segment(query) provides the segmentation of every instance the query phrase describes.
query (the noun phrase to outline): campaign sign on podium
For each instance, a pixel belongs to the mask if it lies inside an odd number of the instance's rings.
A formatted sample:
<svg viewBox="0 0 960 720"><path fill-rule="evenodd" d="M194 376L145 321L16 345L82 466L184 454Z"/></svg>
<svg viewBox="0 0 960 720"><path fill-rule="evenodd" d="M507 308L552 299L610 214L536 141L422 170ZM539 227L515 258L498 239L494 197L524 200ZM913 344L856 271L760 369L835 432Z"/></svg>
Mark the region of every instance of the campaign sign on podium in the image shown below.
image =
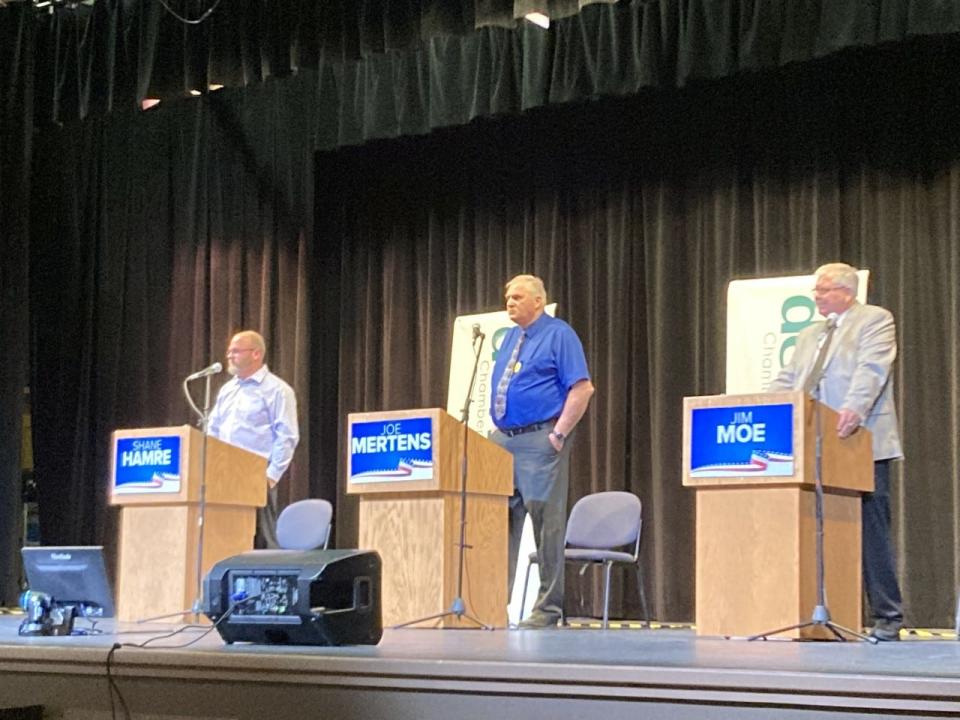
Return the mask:
<svg viewBox="0 0 960 720"><path fill-rule="evenodd" d="M696 478L719 477L792 477L794 473L793 420L793 405L788 403L693 408L691 420L691 459L689 475Z"/></svg>
<svg viewBox="0 0 960 720"><path fill-rule="evenodd" d="M350 425L350 461L349 478L351 483L357 484L417 480L429 480L433 479L434 461L433 423L430 415L390 420L376 420L365 422L356 422Z"/></svg>
<svg viewBox="0 0 960 720"><path fill-rule="evenodd" d="M185 426L121 429L113 432L110 453L110 504L121 507L117 580L117 619L132 620L178 612L190 607L197 594L197 561L202 546L201 571L205 573L218 561L253 548L256 521L256 508L265 504L267 458L204 435L196 428ZM202 513L203 543L199 540ZM206 468L200 465L204 453Z"/></svg>
<svg viewBox="0 0 960 720"><path fill-rule="evenodd" d="M846 439L837 436L837 413L797 390L771 393L684 398L683 485L696 488L696 626L697 634L735 636L750 635L808 621L818 600L816 549L816 472L817 422L821 428L824 534L824 570L833 620L847 627L860 627L861 586L860 567L860 493L873 490L873 467L870 432L862 428ZM826 637L830 634L820 626L791 631L791 637Z"/></svg>
<svg viewBox="0 0 960 720"><path fill-rule="evenodd" d="M118 437L115 447L114 465L115 469L113 494L167 493L179 493L182 476L181 463L181 436L177 434L146 437Z"/></svg>
<svg viewBox="0 0 960 720"><path fill-rule="evenodd" d="M461 597L472 615L492 627L506 626L507 586L507 502L513 491L511 454L473 430L464 431L463 425L439 408L352 413L348 417L347 494L359 496L359 547L377 551L383 560L382 611L384 625L392 625L447 611L458 594L462 474L466 453L465 568ZM439 623L446 627L473 627L475 622L449 615Z"/></svg>

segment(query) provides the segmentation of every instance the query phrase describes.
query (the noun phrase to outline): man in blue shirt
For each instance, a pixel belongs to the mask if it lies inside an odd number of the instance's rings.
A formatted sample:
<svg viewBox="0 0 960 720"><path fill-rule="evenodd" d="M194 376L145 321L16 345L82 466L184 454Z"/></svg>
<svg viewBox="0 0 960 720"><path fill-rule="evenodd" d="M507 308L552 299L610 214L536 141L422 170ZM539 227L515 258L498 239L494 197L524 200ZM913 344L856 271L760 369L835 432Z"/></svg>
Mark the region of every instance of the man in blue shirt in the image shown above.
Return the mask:
<svg viewBox="0 0 960 720"><path fill-rule="evenodd" d="M505 296L508 315L517 325L509 331L499 349L492 378L491 414L497 429L490 438L512 453L514 460L514 494L510 500L509 521L509 584L512 589L524 520L527 513L531 516L536 541L541 578L538 596L532 614L520 624L521 629L554 627L562 614L564 586L564 547L569 469L570 435L585 412L594 392L580 339L567 323L544 314L547 298L542 280L532 275L518 275L507 283Z"/></svg>
<svg viewBox="0 0 960 720"><path fill-rule="evenodd" d="M299 439L296 400L293 390L286 382L270 372L264 361L266 349L262 336L254 331L242 331L232 338L227 349L228 371L234 377L221 388L209 419L208 432L214 437L267 458L269 462L265 478L268 484L267 505L258 511L256 547L277 548L276 523L278 510L277 483L289 466Z"/></svg>

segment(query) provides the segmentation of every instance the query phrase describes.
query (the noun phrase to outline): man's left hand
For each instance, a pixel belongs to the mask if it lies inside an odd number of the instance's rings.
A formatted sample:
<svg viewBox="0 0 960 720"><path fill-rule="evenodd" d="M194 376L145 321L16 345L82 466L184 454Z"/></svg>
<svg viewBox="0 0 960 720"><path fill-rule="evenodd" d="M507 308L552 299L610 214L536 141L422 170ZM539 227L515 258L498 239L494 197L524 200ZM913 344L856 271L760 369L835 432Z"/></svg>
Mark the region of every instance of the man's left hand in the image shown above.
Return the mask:
<svg viewBox="0 0 960 720"><path fill-rule="evenodd" d="M549 441L558 454L563 448L564 440L559 438L554 433L550 433L548 436Z"/></svg>
<svg viewBox="0 0 960 720"><path fill-rule="evenodd" d="M846 409L841 409L838 414L837 432L840 438L846 438L853 434L861 424L861 419L858 413L852 410Z"/></svg>

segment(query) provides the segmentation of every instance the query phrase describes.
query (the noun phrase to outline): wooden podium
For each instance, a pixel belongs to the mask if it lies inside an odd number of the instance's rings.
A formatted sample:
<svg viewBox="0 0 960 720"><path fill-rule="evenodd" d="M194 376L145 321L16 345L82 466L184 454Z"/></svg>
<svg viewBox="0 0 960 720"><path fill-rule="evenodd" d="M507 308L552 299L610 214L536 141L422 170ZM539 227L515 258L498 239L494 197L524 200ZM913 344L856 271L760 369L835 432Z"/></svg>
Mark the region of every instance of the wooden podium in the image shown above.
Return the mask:
<svg viewBox="0 0 960 720"><path fill-rule="evenodd" d="M383 625L393 625L448 611L457 594L460 529L461 460L463 453L463 426L442 409L429 409L358 413L348 415L347 493L359 495L359 547L379 551L383 562L382 591ZM468 430L466 548L464 555L463 596L468 614L493 627L507 626L508 500L513 491L511 454L474 431ZM383 472L356 472L362 461L376 466L377 440L384 453ZM477 627L469 620L448 616L438 624L443 627ZM418 447L411 450L410 429ZM409 460L416 450L421 460Z"/></svg>
<svg viewBox="0 0 960 720"><path fill-rule="evenodd" d="M836 434L837 413L798 390L763 394L692 397L684 398L683 485L696 487L696 630L699 635L748 636L809 621L817 601L816 535L815 522L815 425L818 409L821 414L822 442L822 478L824 486L824 557L827 606L834 622L860 632L862 595L860 493L874 490L871 433L862 428L843 441ZM792 474L762 477L760 468L772 458L754 453L754 463L743 469L716 470L716 477L704 476L714 470L693 471L693 443L712 439L692 427L706 418L723 418L723 410L714 414L710 409L729 409L730 424L716 430L717 439L735 442L751 434L751 408L789 405L792 421ZM833 638L832 633L819 626L782 634L794 638Z"/></svg>
<svg viewBox="0 0 960 720"><path fill-rule="evenodd" d="M111 437L111 504L121 506L118 570L117 619L129 621L190 610L198 593L197 576L201 471L200 460L203 433L189 425L174 427L116 430ZM266 503L266 458L210 437L207 441L206 483L202 569L204 576L218 560L252 549L256 526L256 509ZM139 480L123 483L127 469L142 470ZM151 471L169 465L170 472Z"/></svg>

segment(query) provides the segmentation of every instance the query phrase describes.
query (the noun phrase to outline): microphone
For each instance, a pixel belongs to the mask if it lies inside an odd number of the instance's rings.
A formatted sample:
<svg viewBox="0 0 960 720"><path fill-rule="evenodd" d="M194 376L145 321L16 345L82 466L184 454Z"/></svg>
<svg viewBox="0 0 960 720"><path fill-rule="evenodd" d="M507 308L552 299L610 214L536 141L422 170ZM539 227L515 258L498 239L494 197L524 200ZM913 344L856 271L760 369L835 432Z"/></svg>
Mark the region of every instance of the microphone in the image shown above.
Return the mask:
<svg viewBox="0 0 960 720"><path fill-rule="evenodd" d="M186 377L186 381L190 381L217 374L223 371L223 367L220 362L216 362L211 365L192 374Z"/></svg>
<svg viewBox="0 0 960 720"><path fill-rule="evenodd" d="M472 338L474 341L480 337L484 335L481 330L481 325L478 323L474 323L472 327Z"/></svg>
<svg viewBox="0 0 960 720"><path fill-rule="evenodd" d="M826 325L829 330L837 326L839 316L836 312L832 312L827 315L826 321Z"/></svg>

